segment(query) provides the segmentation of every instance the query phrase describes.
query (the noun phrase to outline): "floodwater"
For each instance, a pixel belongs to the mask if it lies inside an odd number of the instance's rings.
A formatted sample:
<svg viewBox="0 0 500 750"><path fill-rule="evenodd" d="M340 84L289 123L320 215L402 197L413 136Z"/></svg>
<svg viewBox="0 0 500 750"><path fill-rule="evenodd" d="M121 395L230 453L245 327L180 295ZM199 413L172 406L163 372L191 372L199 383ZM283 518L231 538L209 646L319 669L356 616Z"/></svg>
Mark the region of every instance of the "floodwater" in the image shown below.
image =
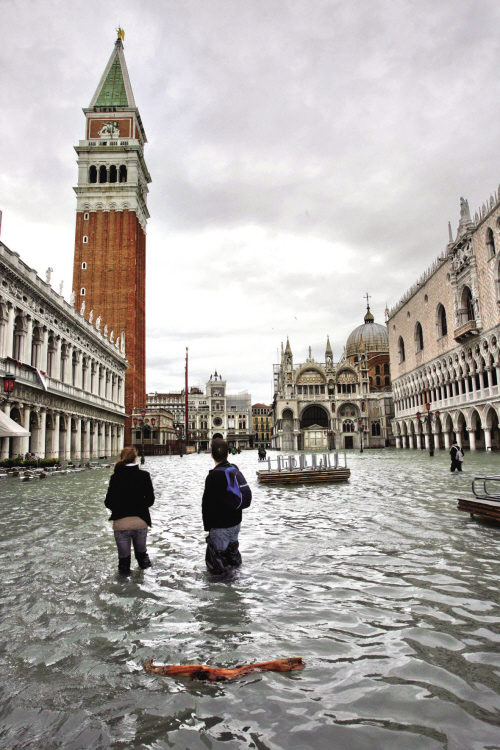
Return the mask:
<svg viewBox="0 0 500 750"><path fill-rule="evenodd" d="M236 460L255 490L252 507L245 512L240 541L244 567L225 580L209 575L204 564L205 547L200 508L204 477L212 462L208 455L147 459L157 493L148 545L154 568L122 580L116 573L115 544L103 502L110 471L105 469L24 484L14 479L0 479L1 612L0 631L1 686L0 747L14 749L170 748L196 750L309 750L475 750L500 748L500 522L473 519L456 510L456 496L468 497L473 473L499 473L497 454L466 454L463 476L450 475L448 457L442 452L431 459L426 452L386 450L347 454L353 477L347 485L260 488L255 482L256 452L243 453ZM152 656L159 663L202 663L224 667L298 655L307 663L303 672L254 674L228 684L211 684L146 674L141 665Z"/></svg>

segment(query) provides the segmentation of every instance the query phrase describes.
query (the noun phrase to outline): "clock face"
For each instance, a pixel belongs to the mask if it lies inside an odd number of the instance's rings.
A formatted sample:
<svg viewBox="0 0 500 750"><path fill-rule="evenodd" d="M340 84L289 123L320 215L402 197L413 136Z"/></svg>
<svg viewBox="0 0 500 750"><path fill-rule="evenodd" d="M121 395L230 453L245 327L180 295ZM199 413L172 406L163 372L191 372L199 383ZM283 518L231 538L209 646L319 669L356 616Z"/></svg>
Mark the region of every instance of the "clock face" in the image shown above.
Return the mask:
<svg viewBox="0 0 500 750"><path fill-rule="evenodd" d="M212 388L212 396L215 397L221 397L223 394L221 389L214 388L213 390Z"/></svg>

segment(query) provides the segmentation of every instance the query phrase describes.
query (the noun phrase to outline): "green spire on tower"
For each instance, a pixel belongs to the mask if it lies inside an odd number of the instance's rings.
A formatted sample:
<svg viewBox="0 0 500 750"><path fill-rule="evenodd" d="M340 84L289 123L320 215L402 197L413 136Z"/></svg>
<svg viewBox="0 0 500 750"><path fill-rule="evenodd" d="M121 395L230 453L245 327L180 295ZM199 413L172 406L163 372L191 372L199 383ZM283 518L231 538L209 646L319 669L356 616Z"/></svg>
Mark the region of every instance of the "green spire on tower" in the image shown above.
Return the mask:
<svg viewBox="0 0 500 750"><path fill-rule="evenodd" d="M95 103L96 106L128 106L128 101L119 58L117 55L112 64L108 74Z"/></svg>

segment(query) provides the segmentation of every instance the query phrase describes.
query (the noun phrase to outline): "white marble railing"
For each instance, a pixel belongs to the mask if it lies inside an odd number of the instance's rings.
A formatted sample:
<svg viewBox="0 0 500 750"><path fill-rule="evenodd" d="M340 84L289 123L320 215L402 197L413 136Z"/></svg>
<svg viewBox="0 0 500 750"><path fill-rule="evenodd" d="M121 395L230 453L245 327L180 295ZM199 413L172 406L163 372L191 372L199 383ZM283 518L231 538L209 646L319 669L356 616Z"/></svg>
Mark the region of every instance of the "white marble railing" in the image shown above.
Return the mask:
<svg viewBox="0 0 500 750"><path fill-rule="evenodd" d="M86 402L105 409L113 411L118 414L125 415L125 406L96 394L90 393L82 389L70 384L64 383L59 380L46 376L45 381L48 391L63 396L71 398L80 402ZM42 384L36 370L13 361L0 358L0 371L7 372L16 376L16 381L22 384L26 384L43 388Z"/></svg>
<svg viewBox="0 0 500 750"><path fill-rule="evenodd" d="M439 400L431 402L431 410L434 411L438 410L443 411L449 409L480 402L499 396L499 385L480 389ZM417 412L425 413L425 406L420 405L414 406L404 409L399 409L396 404L395 411L395 419L415 417Z"/></svg>

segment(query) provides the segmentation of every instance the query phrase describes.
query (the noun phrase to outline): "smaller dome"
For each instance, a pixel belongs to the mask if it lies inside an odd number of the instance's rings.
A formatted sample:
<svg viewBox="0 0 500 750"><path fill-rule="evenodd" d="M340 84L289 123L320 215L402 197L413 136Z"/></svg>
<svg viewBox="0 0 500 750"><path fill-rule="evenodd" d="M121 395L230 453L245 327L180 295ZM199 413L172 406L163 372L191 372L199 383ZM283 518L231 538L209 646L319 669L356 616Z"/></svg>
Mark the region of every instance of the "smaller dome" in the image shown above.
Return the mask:
<svg viewBox="0 0 500 750"><path fill-rule="evenodd" d="M345 356L348 357L359 355L360 353L377 352L389 352L388 332L386 326L376 323L373 315L368 307L367 312L364 318L364 324L358 327L349 335L346 346Z"/></svg>

